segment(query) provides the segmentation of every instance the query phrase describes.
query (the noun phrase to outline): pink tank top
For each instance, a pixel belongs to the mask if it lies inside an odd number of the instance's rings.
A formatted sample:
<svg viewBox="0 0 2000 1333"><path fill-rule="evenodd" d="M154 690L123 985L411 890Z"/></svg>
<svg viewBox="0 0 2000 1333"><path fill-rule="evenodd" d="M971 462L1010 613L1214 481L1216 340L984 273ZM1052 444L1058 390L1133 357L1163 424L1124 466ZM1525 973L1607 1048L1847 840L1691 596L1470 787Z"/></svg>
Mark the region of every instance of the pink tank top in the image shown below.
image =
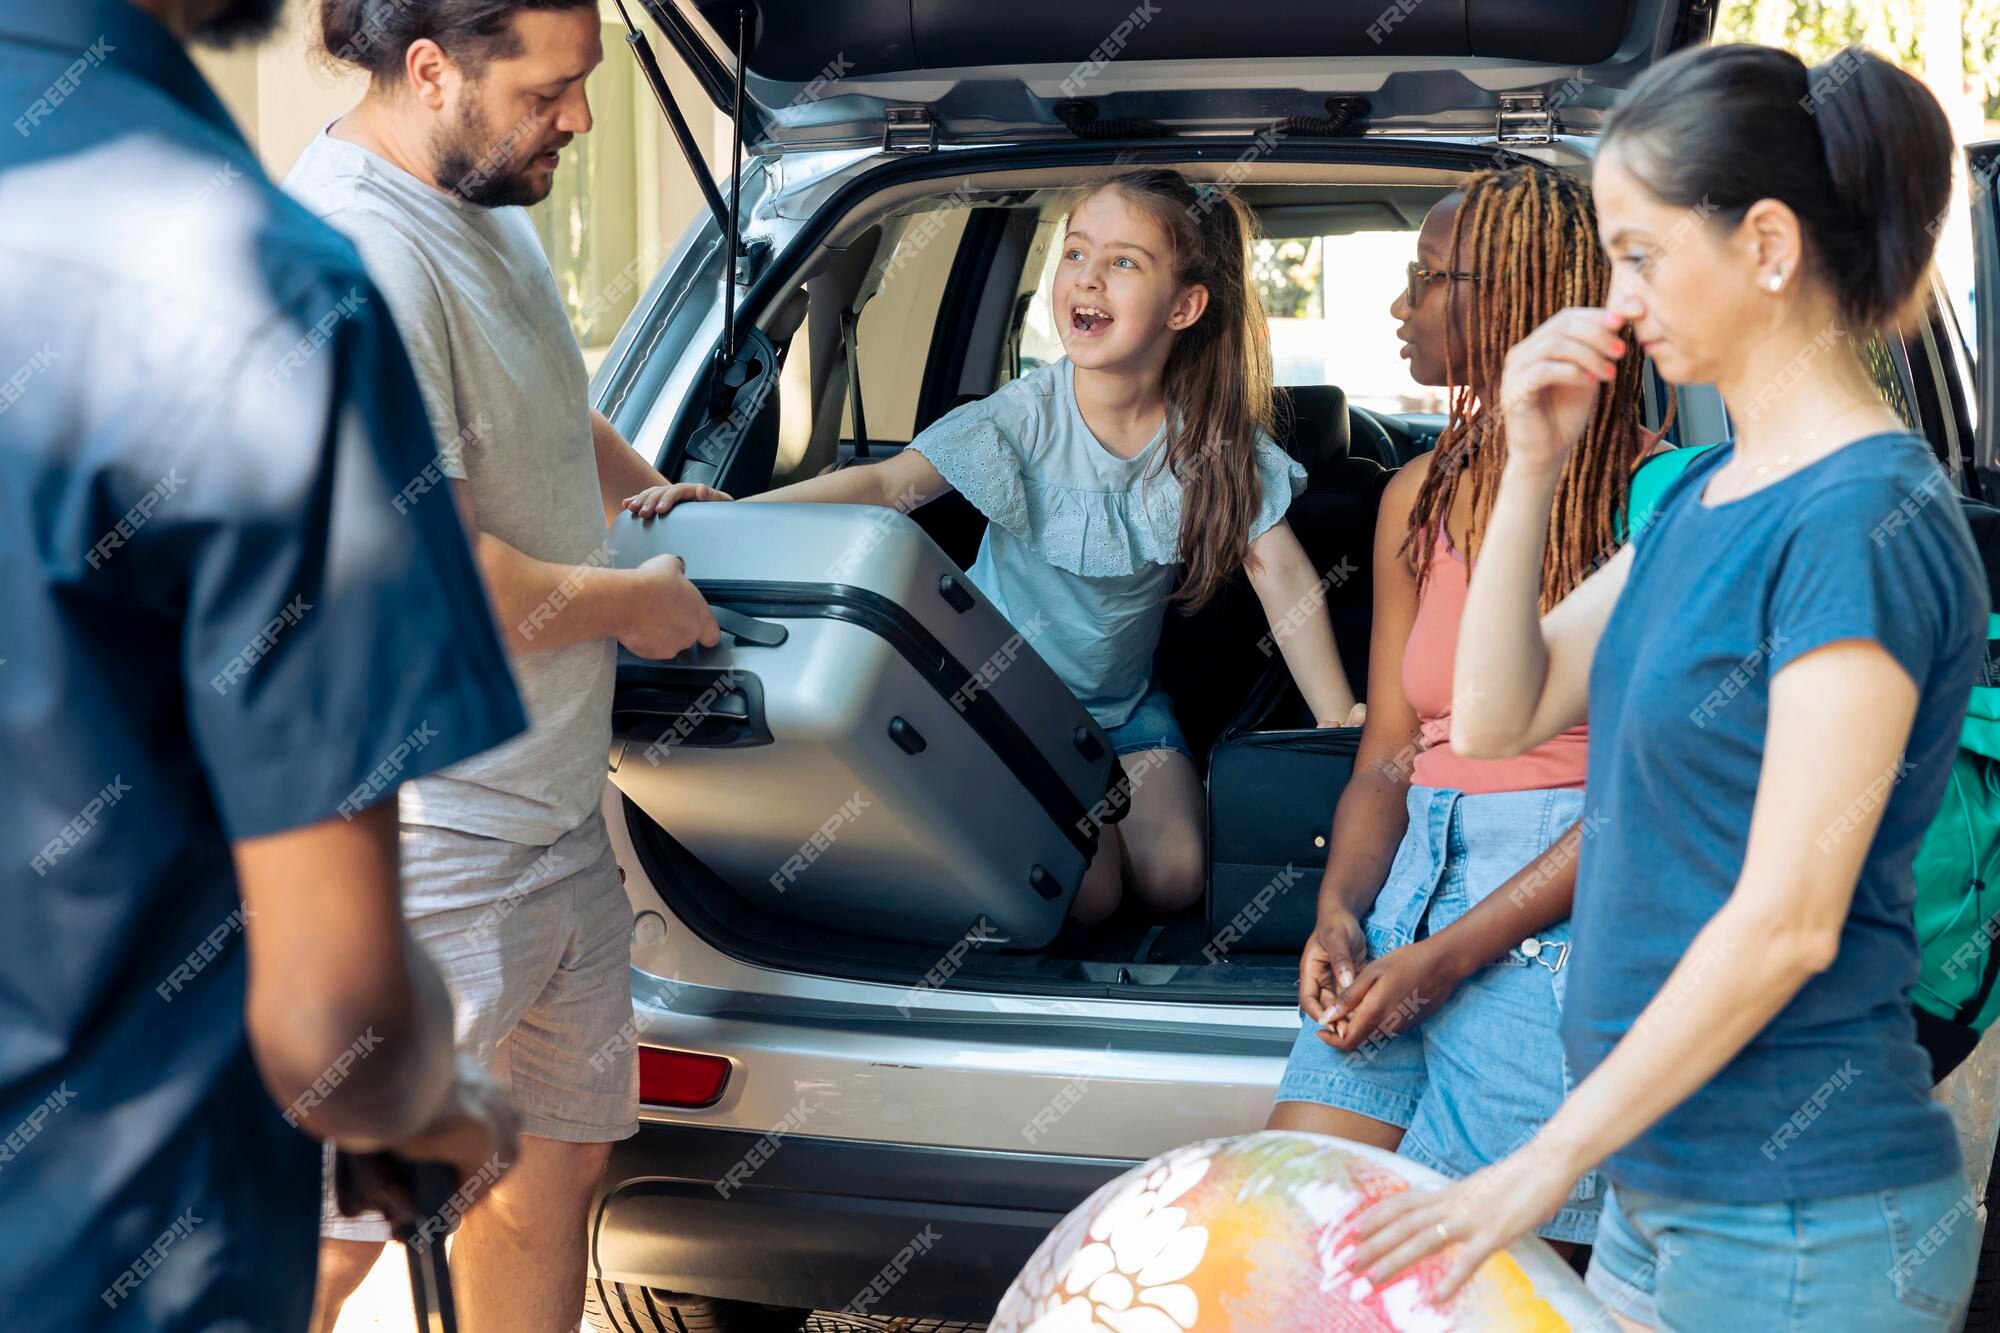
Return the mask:
<svg viewBox="0 0 2000 1333"><path fill-rule="evenodd" d="M1587 726L1576 726L1524 754L1506 759L1475 759L1459 756L1450 745L1450 711L1455 653L1468 584L1468 567L1441 528L1401 665L1401 684L1420 721L1419 752L1413 764L1412 781L1418 785L1477 793L1584 787L1586 770Z"/></svg>

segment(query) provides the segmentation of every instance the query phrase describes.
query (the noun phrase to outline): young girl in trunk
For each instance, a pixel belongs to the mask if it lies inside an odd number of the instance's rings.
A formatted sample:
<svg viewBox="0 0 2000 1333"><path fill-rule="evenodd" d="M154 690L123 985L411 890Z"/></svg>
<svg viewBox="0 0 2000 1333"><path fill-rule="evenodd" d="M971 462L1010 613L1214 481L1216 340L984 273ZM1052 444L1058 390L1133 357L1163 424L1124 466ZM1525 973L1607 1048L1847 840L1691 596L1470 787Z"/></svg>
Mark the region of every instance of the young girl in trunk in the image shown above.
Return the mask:
<svg viewBox="0 0 2000 1333"><path fill-rule="evenodd" d="M1133 782L1127 818L1105 829L1072 911L1087 923L1110 915L1127 885L1149 911L1171 914L1195 904L1204 889L1206 859L1202 782L1167 695L1152 682L1152 660L1168 603L1199 609L1241 568L1274 622L1309 607L1308 621L1278 641L1288 665L1322 726L1357 720L1360 710L1340 664L1316 570L1283 518L1306 475L1271 438L1272 376L1268 329L1249 272L1253 217L1232 192L1197 189L1171 170L1124 172L1084 191L1067 218L1051 301L1067 356L943 417L890 460L836 471L751 498L758 500L863 503L908 510L956 488L990 520L970 576L982 592L1017 625L1107 731ZM707 488L680 485L634 495L626 507L642 517L663 513L680 499L727 498Z"/></svg>

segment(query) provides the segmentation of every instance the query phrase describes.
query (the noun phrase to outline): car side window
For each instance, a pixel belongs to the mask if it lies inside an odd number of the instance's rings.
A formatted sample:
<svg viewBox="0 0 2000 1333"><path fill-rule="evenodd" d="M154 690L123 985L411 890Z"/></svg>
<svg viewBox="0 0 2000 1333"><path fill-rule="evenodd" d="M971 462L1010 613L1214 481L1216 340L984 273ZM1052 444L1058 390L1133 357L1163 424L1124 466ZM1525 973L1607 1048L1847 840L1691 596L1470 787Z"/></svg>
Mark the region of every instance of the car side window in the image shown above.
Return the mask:
<svg viewBox="0 0 2000 1333"><path fill-rule="evenodd" d="M1872 335L1861 351L1861 358L1883 402L1913 431L1923 432L1923 425L1911 401L1905 366L1909 354L1899 335L1895 338L1901 355L1892 352L1889 338L1882 333Z"/></svg>
<svg viewBox="0 0 2000 1333"><path fill-rule="evenodd" d="M964 206L945 205L912 216L891 249L878 260L883 273L878 288L862 307L856 330L865 422L872 442L908 443L914 436L919 397L945 288L971 211ZM841 439L856 438L850 399L843 406Z"/></svg>

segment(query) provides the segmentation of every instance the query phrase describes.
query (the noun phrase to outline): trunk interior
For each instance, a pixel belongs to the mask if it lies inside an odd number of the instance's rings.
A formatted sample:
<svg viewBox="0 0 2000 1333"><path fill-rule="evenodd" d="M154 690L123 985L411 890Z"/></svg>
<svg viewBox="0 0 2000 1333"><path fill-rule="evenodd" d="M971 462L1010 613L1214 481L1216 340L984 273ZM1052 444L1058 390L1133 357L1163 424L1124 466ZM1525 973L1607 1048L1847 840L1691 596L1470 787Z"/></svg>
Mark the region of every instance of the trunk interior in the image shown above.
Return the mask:
<svg viewBox="0 0 2000 1333"><path fill-rule="evenodd" d="M760 278L746 307L748 375L734 414L684 410L664 470L677 479L710 482L739 497L894 453L940 416L1063 354L1047 304L1068 186L1114 165L1000 168L835 195L801 261ZM1309 933L1334 805L1352 764L1354 731L1314 731L1255 594L1241 576L1194 616L1170 611L1155 662L1204 775L1209 775L1209 885L1202 904L1168 919L1152 920L1129 905L1095 928L1070 922L1043 948L985 944L961 951L946 985L1002 992L1175 997L1219 1002L1282 1003L1295 992L1298 952ZM1252 255L1271 321L1280 400L1278 436L1310 478L1288 519L1317 566L1348 680L1366 691L1376 505L1392 471L1430 447L1442 422L1442 397L1409 379L1389 310L1424 216L1464 172L1492 162L1492 149L1425 147L1401 164L1390 150L1347 161L1177 161L1190 176L1231 179L1263 228ZM936 966L945 949L805 923L730 886L673 838L671 805L649 788L646 765L615 762L613 780L623 791L641 859L677 916L710 944L748 963L906 985ZM972 565L986 520L956 492L911 513L960 570Z"/></svg>

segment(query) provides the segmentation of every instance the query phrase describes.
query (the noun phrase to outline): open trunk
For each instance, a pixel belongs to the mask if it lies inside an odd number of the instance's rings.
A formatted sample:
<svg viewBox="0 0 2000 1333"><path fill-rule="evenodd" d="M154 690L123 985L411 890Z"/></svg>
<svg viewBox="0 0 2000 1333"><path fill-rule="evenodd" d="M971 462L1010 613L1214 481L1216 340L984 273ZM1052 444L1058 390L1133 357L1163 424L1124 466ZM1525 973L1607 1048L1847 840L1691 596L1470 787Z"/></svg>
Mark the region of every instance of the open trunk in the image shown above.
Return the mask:
<svg viewBox="0 0 2000 1333"><path fill-rule="evenodd" d="M740 235L717 354L651 417L671 420L657 451L663 473L743 495L892 455L941 415L1062 354L1035 337L1067 188L1134 163L1167 165L1239 192L1273 241L1320 251L1319 325L1340 326L1336 289L1382 280L1365 317L1382 315L1425 212L1466 174L1519 153L1581 171L1589 156L1569 132L1594 129L1617 92L1663 53L1707 36L1708 8L1696 0L1631 0L1587 7L1452 0L1393 5L1371 24L1298 0L1171 8L1098 0L998 9L957 0L639 0L717 104L731 111L771 190L738 223L737 200L710 199L719 226ZM1207 902L1164 922L1127 910L1100 928L941 938L881 928L881 904L963 893L944 873L911 874L906 835L884 845L878 893L857 880L847 916L758 888L735 849L712 850L730 803L703 799L701 816L628 747L613 760L639 855L675 915L709 943L742 961L794 971L1039 995L1142 995L1260 1004L1288 1001L1326 857L1332 810L1352 762L1352 743L1316 737L1269 644L1262 608L1241 580L1194 619L1170 615L1155 674L1171 693L1204 775L1211 749L1235 719L1226 799L1209 798L1215 855ZM1441 403L1386 402L1349 382L1329 352L1327 369L1290 377L1282 440L1309 472L1292 524L1321 569L1348 680L1365 690L1374 514L1387 475L1434 440ZM985 520L952 494L914 512L916 523L960 570L971 566ZM662 727L658 664L626 663L619 672L619 713ZM647 356L609 367L616 395L662 373L657 331ZM789 789L778 764L770 782L741 796L747 822ZM1244 824L1258 819L1257 781L1269 782L1270 837ZM1677 439L1705 413L1696 393L1682 395ZM744 729L734 717L694 719L686 734ZM1336 244L1356 237L1393 243L1335 257ZM886 151L868 162L822 150L859 145ZM967 822L994 813L959 795ZM707 349L686 341L678 362L695 364ZM712 279L675 279L683 299Z"/></svg>
<svg viewBox="0 0 2000 1333"><path fill-rule="evenodd" d="M1289 1000L1325 857L1331 812L1352 757L1352 739L1323 756L1278 657L1258 645L1270 628L1248 585L1240 581L1195 618L1170 615L1157 666L1200 757L1234 724L1265 738L1235 757L1256 773L1261 746L1284 768L1266 799L1232 790L1236 834L1220 837L1213 899L1163 922L1129 910L1097 929L1065 925L1050 938L966 929L914 940L900 925L916 903L952 891L944 874L912 876L906 837L887 837L876 883L853 886L850 911L803 910L802 887L765 885L783 853L745 860L748 845L700 856L739 814L747 831L773 802L809 809L804 835L859 782L798 784L774 751L764 750L767 778L730 793L696 790L689 749L647 761L648 737L741 744L778 704L700 696L728 664L766 651L727 634L723 648L681 658L664 694L660 664L622 663L616 708L625 725L611 778L624 794L636 849L675 916L709 943L747 963L903 985L928 974L953 987L1037 995L1126 995L1271 1005ZM1111 148L1071 143L1056 166L993 153L988 171L921 177L917 158L869 173L840 193L787 245L744 299L744 344L757 376L712 408L698 389L680 410L662 462L670 476L714 482L740 498L830 468L890 456L951 406L996 389L1035 362L1034 332L1067 185L1080 175L1117 169ZM1426 414L1409 421L1349 404L1338 386L1295 382L1283 437L1312 478L1291 519L1329 578L1328 602L1351 681L1365 684L1373 516L1389 469L1428 445ZM1277 237L1324 247L1337 287L1362 260L1332 257L1348 239L1405 255L1428 207L1492 154L1472 146L1430 146L1411 157L1382 144L1343 149L1344 161L1178 162L1195 175L1238 171L1234 184ZM883 694L934 747L914 760L878 743L862 770L937 758L939 707L920 718L910 692L929 688L942 698L986 650L946 644L958 665ZM962 571L977 551L983 519L955 494L914 511L914 525ZM763 550L790 537L768 522L743 559L833 588L802 595L838 610L864 579L819 557L809 566ZM988 777L938 806L936 837L971 848L1004 816ZM713 584L714 566L696 555L688 574L716 600L795 627L784 599ZM1286 805L1278 841L1243 836L1243 822ZM1014 664L989 683L1010 712L1030 707L1005 695L1034 674ZM630 564L654 551L618 538L613 558ZM886 832L865 815L851 825L857 840ZM688 519L725 521L726 511L701 505ZM1400 282L1400 265L1369 260L1374 270ZM981 914L968 892L961 915L969 925ZM1059 842L1034 856L1054 868ZM1341 325L1337 309L1314 324ZM1369 311L1386 319L1386 294Z"/></svg>
<svg viewBox="0 0 2000 1333"><path fill-rule="evenodd" d="M1490 132L1504 111L1586 133L1595 128L1619 92L1661 55L1708 37L1713 8L1702 0L1401 0L1377 11L1310 0L1240 0L1227 4L1155 4L1147 0L1037 0L1000 6L973 0L642 0L719 106L730 110L738 35L747 43L746 140L786 146L872 143L891 146L1200 133L1252 133L1289 119L1324 122L1331 114L1350 132Z"/></svg>

